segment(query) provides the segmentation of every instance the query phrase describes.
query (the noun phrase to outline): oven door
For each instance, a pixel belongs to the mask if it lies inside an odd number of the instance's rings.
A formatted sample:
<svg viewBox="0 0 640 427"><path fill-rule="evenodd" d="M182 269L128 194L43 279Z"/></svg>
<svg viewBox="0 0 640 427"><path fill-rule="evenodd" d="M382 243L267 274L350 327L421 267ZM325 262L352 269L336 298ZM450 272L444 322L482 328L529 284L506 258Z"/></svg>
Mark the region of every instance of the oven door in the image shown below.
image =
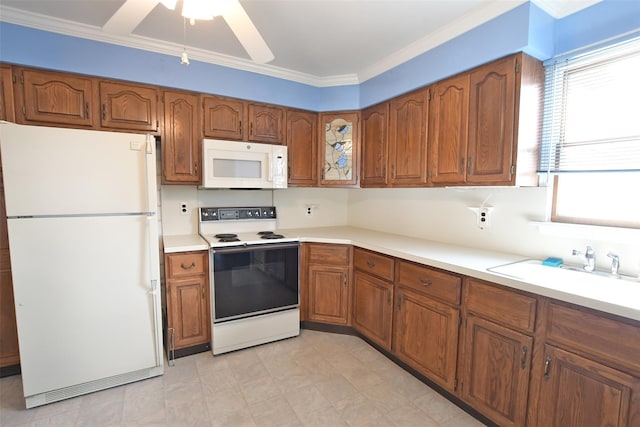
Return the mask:
<svg viewBox="0 0 640 427"><path fill-rule="evenodd" d="M299 307L299 243L291 243L256 245L212 249L214 324L232 320Z"/></svg>

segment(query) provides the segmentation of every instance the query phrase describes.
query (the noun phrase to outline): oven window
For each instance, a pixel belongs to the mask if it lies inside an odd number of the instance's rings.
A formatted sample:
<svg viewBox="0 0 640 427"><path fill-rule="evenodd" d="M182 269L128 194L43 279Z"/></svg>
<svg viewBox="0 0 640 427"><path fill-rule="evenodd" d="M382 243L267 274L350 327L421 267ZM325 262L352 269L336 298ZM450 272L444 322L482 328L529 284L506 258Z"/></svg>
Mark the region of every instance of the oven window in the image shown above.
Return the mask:
<svg viewBox="0 0 640 427"><path fill-rule="evenodd" d="M262 246L255 246L241 249L217 250L213 254L215 322L229 320L269 312L276 311L297 306L299 301L298 245L288 245L281 246L276 245Z"/></svg>

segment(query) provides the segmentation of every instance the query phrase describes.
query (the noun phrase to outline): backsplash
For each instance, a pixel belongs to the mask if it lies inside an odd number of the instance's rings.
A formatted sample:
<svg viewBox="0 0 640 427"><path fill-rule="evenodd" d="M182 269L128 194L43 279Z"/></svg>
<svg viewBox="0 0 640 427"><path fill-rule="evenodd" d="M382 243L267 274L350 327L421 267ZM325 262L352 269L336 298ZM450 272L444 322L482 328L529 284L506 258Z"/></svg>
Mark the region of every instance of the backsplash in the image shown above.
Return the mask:
<svg viewBox="0 0 640 427"><path fill-rule="evenodd" d="M226 206L275 205L278 209L278 228L299 228L348 225L470 247L519 254L526 258L544 258L551 256L563 258L566 264L580 264L581 260L571 255L572 249L582 250L588 245L594 246L597 256L598 269L608 269L610 260L605 253L612 251L620 256L620 269L622 273L635 276L640 273L640 230L624 231L622 239L602 228L597 236L589 227L568 234L561 229L541 232L533 222L545 220L548 191L546 187L524 188L420 188L374 189L293 188L278 190L199 190L193 186L165 186L161 188L163 229L164 235L198 234L198 206ZM475 214L469 207L492 206L489 228L480 229L476 224ZM187 203L189 213L181 214L180 203ZM313 206L312 216L307 215L307 208Z"/></svg>

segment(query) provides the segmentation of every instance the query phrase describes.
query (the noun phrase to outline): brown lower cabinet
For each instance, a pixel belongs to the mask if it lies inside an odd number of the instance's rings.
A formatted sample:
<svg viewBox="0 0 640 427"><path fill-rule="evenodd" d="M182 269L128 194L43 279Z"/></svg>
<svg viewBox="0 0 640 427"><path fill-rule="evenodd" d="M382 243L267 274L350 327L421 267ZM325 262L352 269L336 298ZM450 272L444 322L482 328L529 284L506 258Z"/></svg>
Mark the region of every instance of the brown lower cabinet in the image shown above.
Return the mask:
<svg viewBox="0 0 640 427"><path fill-rule="evenodd" d="M314 256L303 256L303 271L313 275L300 288L310 309L308 319L320 323L350 325L345 319L352 318L353 330L414 370L416 374L438 386L496 425L519 427L640 427L640 322L561 302L496 284L447 272L360 248L353 248L353 302L345 315L344 305L349 296L338 291L339 283L349 271L351 246L305 243L302 250Z"/></svg>
<svg viewBox="0 0 640 427"><path fill-rule="evenodd" d="M166 254L165 259L167 318L167 346L170 351L182 350L191 347L208 344L211 340L210 327L210 306L208 274L208 251L203 251Z"/></svg>
<svg viewBox="0 0 640 427"><path fill-rule="evenodd" d="M302 294L307 295L306 308L306 320L326 323L334 325L351 326L351 316L351 245L340 245L311 243L306 245L304 252L306 259L306 291Z"/></svg>

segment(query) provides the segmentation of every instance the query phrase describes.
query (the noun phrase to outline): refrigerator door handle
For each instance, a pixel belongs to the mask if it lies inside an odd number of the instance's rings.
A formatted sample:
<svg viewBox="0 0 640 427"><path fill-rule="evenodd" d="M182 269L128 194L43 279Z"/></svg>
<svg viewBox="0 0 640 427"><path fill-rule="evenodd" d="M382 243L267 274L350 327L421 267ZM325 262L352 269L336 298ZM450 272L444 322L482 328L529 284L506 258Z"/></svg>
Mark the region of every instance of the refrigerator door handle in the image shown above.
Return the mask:
<svg viewBox="0 0 640 427"><path fill-rule="evenodd" d="M147 230L149 270L150 289L149 294L151 295L153 311L153 316L157 326L155 329L156 353L156 365L161 367L163 358L162 349L161 322L159 304L158 286L159 282L159 262L158 221L157 216L152 213L157 211L157 195L155 191L156 169L156 159L154 150L155 142L155 138L151 135L147 133L146 138L145 167L146 173L145 183L147 200Z"/></svg>

